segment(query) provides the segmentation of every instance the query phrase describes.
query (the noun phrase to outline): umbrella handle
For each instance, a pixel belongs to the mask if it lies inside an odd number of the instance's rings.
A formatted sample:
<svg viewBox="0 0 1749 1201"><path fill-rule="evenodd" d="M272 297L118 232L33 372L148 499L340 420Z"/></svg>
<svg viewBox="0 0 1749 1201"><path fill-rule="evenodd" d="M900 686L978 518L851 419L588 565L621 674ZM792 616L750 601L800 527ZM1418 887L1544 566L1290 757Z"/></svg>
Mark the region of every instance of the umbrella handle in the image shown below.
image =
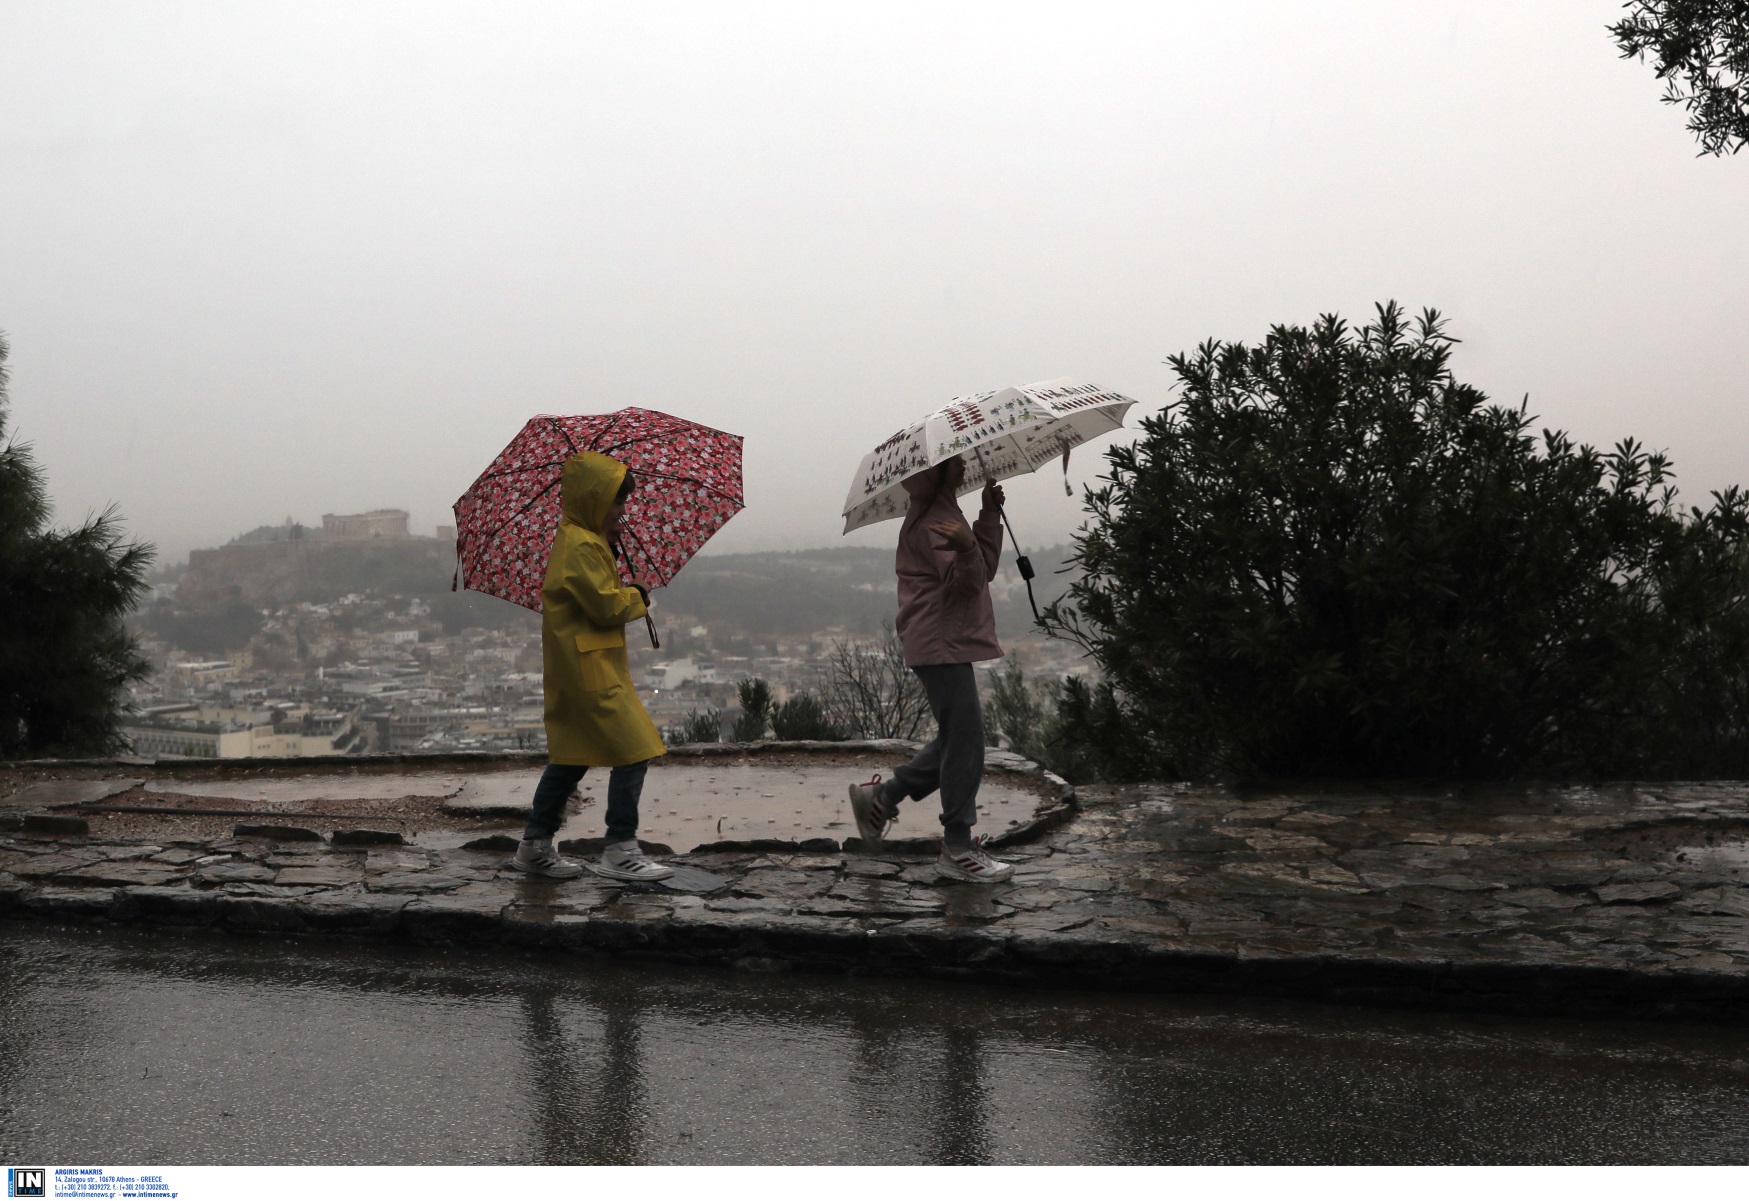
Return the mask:
<svg viewBox="0 0 1749 1201"><path fill-rule="evenodd" d="M648 610L649 600L649 594L641 587L633 585L639 593L646 607L644 618L652 649L660 649L661 645L655 624ZM629 572L632 566L619 539L614 539L611 544L613 550Z"/></svg>
<svg viewBox="0 0 1749 1201"><path fill-rule="evenodd" d="M1003 525L1007 530L1016 555L1016 567L1026 585L1029 600L1036 622L1042 622L1033 592L1032 581L1036 573L1028 557L1021 553L1017 540L1005 510L999 510Z"/></svg>

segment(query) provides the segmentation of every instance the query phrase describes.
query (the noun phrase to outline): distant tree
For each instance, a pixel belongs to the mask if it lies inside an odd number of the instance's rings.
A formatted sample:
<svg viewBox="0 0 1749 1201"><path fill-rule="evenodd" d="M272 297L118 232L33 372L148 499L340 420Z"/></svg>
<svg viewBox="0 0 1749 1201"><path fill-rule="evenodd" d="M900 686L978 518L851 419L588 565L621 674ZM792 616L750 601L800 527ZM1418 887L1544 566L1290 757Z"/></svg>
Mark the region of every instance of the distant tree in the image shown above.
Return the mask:
<svg viewBox="0 0 1749 1201"><path fill-rule="evenodd" d="M220 606L188 612L177 611L166 602L146 609L135 615L134 622L152 635L188 652L201 655L224 655L245 647L262 628L264 620L260 610L241 601L234 600Z"/></svg>
<svg viewBox="0 0 1749 1201"><path fill-rule="evenodd" d="M763 738L769 719L772 706L772 696L768 685L763 679L748 678L738 681L737 690L741 710L734 723L733 732L734 740L738 742L750 742Z"/></svg>
<svg viewBox="0 0 1749 1201"><path fill-rule="evenodd" d="M825 706L815 696L802 691L776 707L772 712L771 723L775 737L781 740L842 741L846 736L842 728L833 722Z"/></svg>
<svg viewBox="0 0 1749 1201"><path fill-rule="evenodd" d="M886 623L880 641L872 644L835 639L826 666L823 685L825 705L833 723L845 730L850 737L916 739L933 726L933 718L919 680L905 665L902 646L891 623Z"/></svg>
<svg viewBox="0 0 1749 1201"><path fill-rule="evenodd" d="M127 684L147 677L152 667L142 656L123 619L143 593L153 552L149 546L125 540L119 516L113 508L70 531L51 530L45 484L28 446L7 438L7 341L0 335L0 758L97 755L125 750L119 723L125 709Z"/></svg>
<svg viewBox="0 0 1749 1201"><path fill-rule="evenodd" d="M1083 643L1102 668L1101 686L1067 686L1060 711L1064 744L1103 758L1083 772L1114 777L1199 775L1489 777L1532 772L1585 775L1728 771L1749 745L1749 642L1743 548L1749 536L1749 507L1735 490L1717 496L1710 511L1685 515L1674 507L1668 461L1628 440L1606 455L1550 430L1533 439L1525 409L1494 406L1449 371L1450 339L1433 311L1410 323L1393 303L1359 330L1330 315L1311 328L1275 327L1260 346L1211 343L1170 360L1183 395L1163 413L1144 420L1140 440L1107 452L1111 471L1087 500L1091 519L1076 542L1083 576L1047 615L1048 626Z"/></svg>
<svg viewBox="0 0 1749 1201"><path fill-rule="evenodd" d="M1060 684L1028 680L1017 655L1009 654L1002 667L991 674L989 694L985 701L986 737L990 745L1003 746L1042 763L1048 755L1047 745L1055 735Z"/></svg>
<svg viewBox="0 0 1749 1201"><path fill-rule="evenodd" d="M1642 58L1652 52L1656 78L1666 81L1665 103L1683 105L1689 114L1688 129L1695 135L1705 154L1722 155L1740 150L1749 140L1749 0L1636 0L1626 5L1629 15L1609 28L1624 57Z"/></svg>

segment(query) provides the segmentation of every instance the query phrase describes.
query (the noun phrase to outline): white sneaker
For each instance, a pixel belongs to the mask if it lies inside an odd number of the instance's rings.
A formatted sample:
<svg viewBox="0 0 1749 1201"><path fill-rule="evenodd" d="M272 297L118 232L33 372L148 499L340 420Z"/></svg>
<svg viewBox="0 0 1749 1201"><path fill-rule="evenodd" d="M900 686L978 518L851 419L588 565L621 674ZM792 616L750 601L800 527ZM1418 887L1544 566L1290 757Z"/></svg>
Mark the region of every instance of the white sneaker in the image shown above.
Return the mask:
<svg viewBox="0 0 1749 1201"><path fill-rule="evenodd" d="M551 837L546 839L521 839L514 857L509 862L510 867L532 874L561 879L577 878L584 870L581 864L562 858L555 849Z"/></svg>
<svg viewBox="0 0 1749 1201"><path fill-rule="evenodd" d="M866 784L850 784L849 789L849 801L857 829L866 849L874 849L880 845L894 819L881 797L881 778L878 774Z"/></svg>
<svg viewBox="0 0 1749 1201"><path fill-rule="evenodd" d="M638 882L654 882L670 878L674 873L673 868L650 861L636 840L605 846L599 864L591 866L596 874L615 879Z"/></svg>
<svg viewBox="0 0 1749 1201"><path fill-rule="evenodd" d="M994 883L1008 880L1015 873L1013 865L993 858L984 850L981 837L966 849L950 850L944 844L936 863L937 871L950 879L983 883Z"/></svg>

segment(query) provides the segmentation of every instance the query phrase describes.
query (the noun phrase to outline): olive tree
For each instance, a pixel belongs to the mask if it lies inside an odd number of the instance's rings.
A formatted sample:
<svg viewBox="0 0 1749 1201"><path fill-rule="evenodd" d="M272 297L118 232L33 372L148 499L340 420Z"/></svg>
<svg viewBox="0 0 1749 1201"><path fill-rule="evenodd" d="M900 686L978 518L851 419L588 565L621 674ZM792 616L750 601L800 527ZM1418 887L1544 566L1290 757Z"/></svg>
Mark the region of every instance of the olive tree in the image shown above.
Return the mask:
<svg viewBox="0 0 1749 1201"><path fill-rule="evenodd" d="M1616 772L1670 761L1669 731L1706 711L1714 749L1743 745L1740 658L1744 503L1727 493L1705 514L1684 515L1675 505L1669 461L1627 440L1605 454L1553 430L1533 436L1527 408L1497 406L1450 371L1451 339L1433 310L1411 321L1393 302L1360 328L1329 315L1309 327L1275 326L1259 346L1212 342L1170 360L1182 393L1164 412L1143 421L1140 439L1108 451L1109 472L1090 494L1074 557L1083 574L1045 621L1089 650L1103 673L1095 689L1070 682L1061 699L1061 737L1086 758L1081 774L1492 777L1527 772ZM1676 681L1675 662L1707 667L1710 676Z"/></svg>
<svg viewBox="0 0 1749 1201"><path fill-rule="evenodd" d="M1642 58L1653 55L1655 76L1667 84L1663 102L1682 105L1689 114L1688 127L1707 155L1734 153L1749 143L1749 0L1636 0L1626 5L1629 15L1609 28L1623 57Z"/></svg>

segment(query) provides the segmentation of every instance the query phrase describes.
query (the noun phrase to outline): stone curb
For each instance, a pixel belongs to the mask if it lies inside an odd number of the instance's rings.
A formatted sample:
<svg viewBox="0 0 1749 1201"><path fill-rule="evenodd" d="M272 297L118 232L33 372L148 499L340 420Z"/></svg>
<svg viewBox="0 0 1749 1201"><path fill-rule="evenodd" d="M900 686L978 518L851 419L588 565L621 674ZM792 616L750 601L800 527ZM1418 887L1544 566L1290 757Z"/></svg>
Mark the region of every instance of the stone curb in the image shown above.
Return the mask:
<svg viewBox="0 0 1749 1201"><path fill-rule="evenodd" d="M238 896L171 887L137 886L103 889L34 888L0 884L0 918L218 929L235 933L400 940L426 944L528 948L753 970L789 970L936 978L1083 989L1263 996L1408 1007L1597 1016L1716 1018L1749 1016L1749 981L1738 975L1697 971L1639 971L1558 965L1453 962L1436 958L1242 953L1071 932L1009 932L921 917L877 927L857 917L712 912L697 904L657 918L612 913L580 915L482 897L404 896L364 893L310 897Z"/></svg>

